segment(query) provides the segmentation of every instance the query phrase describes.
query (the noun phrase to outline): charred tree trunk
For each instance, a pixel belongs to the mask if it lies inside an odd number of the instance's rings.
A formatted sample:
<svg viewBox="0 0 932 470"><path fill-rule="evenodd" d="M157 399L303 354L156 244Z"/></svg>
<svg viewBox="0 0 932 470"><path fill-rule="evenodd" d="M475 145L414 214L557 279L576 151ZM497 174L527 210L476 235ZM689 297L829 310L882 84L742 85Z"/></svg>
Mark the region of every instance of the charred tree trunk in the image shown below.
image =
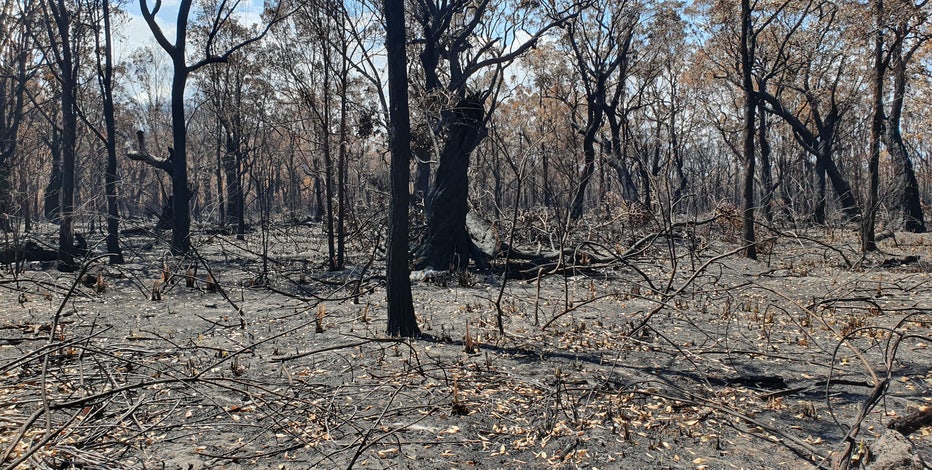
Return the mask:
<svg viewBox="0 0 932 470"><path fill-rule="evenodd" d="M584 165L580 181L574 196L571 208L571 219L575 221L579 219L583 213L586 191L593 174L596 155L596 150L595 145L597 134L602 124L603 116L603 110L601 105L596 102L590 102L587 114L587 125L584 133L583 142ZM604 88L601 93L590 97L593 98L604 97ZM597 89L596 93L600 93Z"/></svg>
<svg viewBox="0 0 932 470"><path fill-rule="evenodd" d="M320 125L324 166L324 185L326 209L326 221L328 256L328 270L337 271L335 235L334 200L334 168L330 134L331 110L330 97L325 95L323 99L323 110ZM330 51L325 46L323 62L326 64L323 71L323 91L328 95L330 91Z"/></svg>
<svg viewBox="0 0 932 470"><path fill-rule="evenodd" d="M49 148L51 157L49 182L46 186L44 194L44 214L46 219L56 223L60 220L61 210L61 202L60 202L62 182L62 168L61 164L62 156L62 143L61 132L56 123L52 123L51 137L47 141Z"/></svg>
<svg viewBox="0 0 932 470"><path fill-rule="evenodd" d="M313 158L313 173L311 176L313 180L313 186L315 201L315 211L313 220L316 222L322 222L324 217L325 208L323 190L323 184L320 176L320 171L319 167L320 165L318 156Z"/></svg>
<svg viewBox="0 0 932 470"><path fill-rule="evenodd" d="M818 224L825 223L825 179L827 175L841 203L843 212L851 220L860 220L860 209L857 201L848 183L839 171L833 159L833 155L836 131L842 117L838 105L832 102L828 111L823 119L821 114L816 114L815 131L810 129L792 112L783 106L782 102L773 95L763 90L759 90L759 98L770 105L769 111L781 117L793 130L795 138L800 142L806 151L816 158L816 176L818 180L818 193L813 221ZM820 102L813 100L808 104L815 108Z"/></svg>
<svg viewBox="0 0 932 470"><path fill-rule="evenodd" d="M172 180L172 233L171 250L173 254L180 255L187 254L190 249L190 192L188 186L188 173L186 151L187 124L185 119L184 96L188 72L183 52L173 56L174 70L171 92L171 113L173 140L171 182Z"/></svg>
<svg viewBox="0 0 932 470"><path fill-rule="evenodd" d="M391 192L386 281L387 303L387 334L394 336L412 337L420 334L413 308L408 260L409 166L411 155L411 139L408 100L405 42L404 0L384 0L383 6L387 32L386 40L390 112Z"/></svg>
<svg viewBox="0 0 932 470"><path fill-rule="evenodd" d="M752 30L752 24L750 0L741 0L741 62L742 84L744 96L743 119L743 137L742 156L745 168L743 191L742 230L744 242L746 246L744 254L748 259L757 259L756 242L754 220L754 207L755 148L754 144L755 128L755 117L757 109L757 96L753 88L751 68L754 60L755 40Z"/></svg>
<svg viewBox="0 0 932 470"><path fill-rule="evenodd" d="M761 193L760 205L765 219L768 223L773 223L773 206L772 202L775 189L773 182L771 158L771 149L768 131L767 115L763 106L758 102L758 124L760 157ZM762 89L765 85L761 84Z"/></svg>
<svg viewBox="0 0 932 470"><path fill-rule="evenodd" d="M237 239L243 239L245 231L244 208L244 197L242 185L242 146L240 137L235 132L226 138L226 150L222 158L223 171L225 176L226 200L226 223L235 227Z"/></svg>
<svg viewBox="0 0 932 470"><path fill-rule="evenodd" d="M424 207L425 213L429 213L429 208L427 204L427 195L429 194L431 171L430 165L431 157L431 137L427 135L430 131L423 126L417 130L412 132L411 145L412 154L415 161L414 203L421 203Z"/></svg>
<svg viewBox="0 0 932 470"><path fill-rule="evenodd" d="M112 94L113 86L113 57L111 15L110 0L103 0L102 11L104 26L103 30L104 36L103 63L97 63L100 71L99 82L103 100L103 114L105 123L107 160L105 178L105 188L107 203L107 230L106 245L111 264L119 264L124 262L119 240L119 214L117 188L119 183L116 141L117 137L115 119L114 99Z"/></svg>
<svg viewBox="0 0 932 470"><path fill-rule="evenodd" d="M214 170L214 175L216 182L216 189L219 214L219 223L223 225L227 224L227 208L225 195L225 189L223 181L225 170L224 149L222 133L222 126L218 120L217 128L216 157L216 166Z"/></svg>
<svg viewBox="0 0 932 470"><path fill-rule="evenodd" d="M901 50L902 44L898 42L892 56L893 92L890 114L886 122L883 135L884 144L890 153L895 167L894 186L894 195L897 211L901 213L903 230L915 233L924 233L926 229L918 183L911 159L901 133L901 119L907 79L906 63Z"/></svg>
<svg viewBox="0 0 932 470"><path fill-rule="evenodd" d="M60 268L72 271L75 265L74 226L75 180L75 162L76 156L78 111L77 107L79 55L75 53L73 41L78 34L75 28L81 23L73 21L72 13L63 0L56 0L42 3L44 10L48 37L54 46L50 55L57 79L61 87L60 103L61 115L61 185L59 235L59 247Z"/></svg>
<svg viewBox="0 0 932 470"><path fill-rule="evenodd" d="M470 260L472 244L465 225L467 208L468 170L470 155L486 134L483 99L474 95L463 99L447 112L448 134L441 152L434 185L429 195L430 215L428 219L427 234L420 248L417 265L421 268L428 267L440 271L466 269ZM484 264L486 260L476 259L477 263Z"/></svg>
<svg viewBox="0 0 932 470"><path fill-rule="evenodd" d="M610 147L611 145L611 158L608 163L615 169L622 191L622 195L625 201L630 202L638 202L638 189L629 170L627 154L622 138L623 132L621 123L614 110L610 108L606 113L611 136Z"/></svg>
<svg viewBox="0 0 932 470"><path fill-rule="evenodd" d="M11 216L14 212L12 183L11 179L12 175L12 159L15 149L15 145L8 145L10 147L0 150L0 231L9 232L13 230L13 222Z"/></svg>
<svg viewBox="0 0 932 470"><path fill-rule="evenodd" d="M870 152L868 163L869 186L865 213L861 223L861 249L862 255L877 250L875 233L876 215L879 204L879 162L884 122L883 99L883 82L885 74L883 13L884 9L882 0L873 0L872 5L875 17L874 46L874 63L872 81L872 112L870 146Z"/></svg>
<svg viewBox="0 0 932 470"><path fill-rule="evenodd" d="M348 71L347 58L345 53L341 59L340 80L340 103L339 134L340 140L337 165L337 202L338 206L337 217L337 240L336 265L337 269L343 269L345 265L345 225L347 193L347 184L348 134L347 96L348 92Z"/></svg>
<svg viewBox="0 0 932 470"><path fill-rule="evenodd" d="M12 225L8 217L13 211L12 170L17 151L18 134L24 115L23 109L25 92L26 76L26 66L28 50L25 46L25 31L21 31L20 42L17 46L19 51L15 58L16 73L3 74L0 78L0 229L7 231L12 230ZM27 231L29 226L28 204L25 208Z"/></svg>
<svg viewBox="0 0 932 470"><path fill-rule="evenodd" d="M821 225L826 223L827 184L825 167L822 163L822 159L818 158L817 157L815 165L816 185L816 197L815 206L813 214L813 224Z"/></svg>
<svg viewBox="0 0 932 470"><path fill-rule="evenodd" d="M841 174L832 156L834 152L833 136L820 142L818 159L825 176L827 177L839 199L844 213L849 220L854 221L859 220L861 213L860 208L849 183ZM823 222L824 220L824 211L825 195L823 189L821 193L823 208Z"/></svg>

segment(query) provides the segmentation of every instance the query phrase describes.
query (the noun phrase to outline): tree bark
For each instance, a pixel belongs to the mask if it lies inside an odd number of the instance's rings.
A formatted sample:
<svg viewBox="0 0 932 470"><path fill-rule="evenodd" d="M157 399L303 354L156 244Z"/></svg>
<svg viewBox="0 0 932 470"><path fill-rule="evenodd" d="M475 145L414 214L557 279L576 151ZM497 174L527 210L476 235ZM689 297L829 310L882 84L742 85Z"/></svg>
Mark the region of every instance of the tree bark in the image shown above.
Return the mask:
<svg viewBox="0 0 932 470"><path fill-rule="evenodd" d="M75 165L77 141L77 128L78 112L77 107L79 56L75 50L76 31L72 28L81 23L73 21L72 13L63 0L51 0L42 4L44 9L48 38L55 45L50 55L61 89L60 101L61 115L61 182L59 236L59 256L61 269L70 270L75 269L74 222L75 180Z"/></svg>
<svg viewBox="0 0 932 470"><path fill-rule="evenodd" d="M584 165L581 177L571 205L571 220L578 220L583 214L586 191L594 171L596 152L595 144L598 131L601 128L604 114L600 99L604 99L605 92L604 87L598 84L595 89L595 93L591 94L587 114L587 125L584 133L583 142Z"/></svg>
<svg viewBox="0 0 932 470"><path fill-rule="evenodd" d="M924 233L926 229L918 183L909 152L903 140L901 132L901 119L906 87L907 77L906 62L901 50L902 44L898 41L892 52L893 91L890 114L886 121L882 137L885 145L891 156L895 167L894 194L897 211L901 213L903 230L915 233Z"/></svg>
<svg viewBox="0 0 932 470"><path fill-rule="evenodd" d="M176 53L172 56L174 67L171 94L171 113L173 140L172 171L171 175L172 187L172 229L171 252L176 255L186 255L190 249L190 198L188 184L187 153L186 154L187 126L184 105L184 96L188 74L182 41L181 53ZM187 4L187 8L191 8L189 2L183 3L182 8Z"/></svg>
<svg viewBox="0 0 932 470"><path fill-rule="evenodd" d="M13 212L12 175L13 163L17 153L18 134L24 115L23 107L25 91L27 51L25 44L21 44L16 59L16 73L5 74L0 77L0 225L0 229L8 231L13 229L7 215ZM29 223L27 214L27 228Z"/></svg>
<svg viewBox="0 0 932 470"><path fill-rule="evenodd" d="M51 156L49 181L45 188L43 209L45 218L53 222L57 222L60 220L61 208L60 195L61 197L62 176L61 172L62 146L62 141L61 134L57 123L52 123L51 137L46 140L48 144Z"/></svg>
<svg viewBox="0 0 932 470"><path fill-rule="evenodd" d="M388 313L387 334L394 336L412 337L420 334L413 308L408 260L408 255L409 163L411 156L411 138L407 83L407 63L405 47L404 0L383 0L383 6L386 24L386 44L390 109L390 138L391 161L390 166L391 194L386 275L386 286Z"/></svg>
<svg viewBox="0 0 932 470"><path fill-rule="evenodd" d="M427 234L419 251L418 269L426 267L441 271L466 269L470 260L472 244L466 229L467 196L468 192L468 170L470 155L485 135L485 112L482 98L471 96L460 100L448 113L447 119L449 132L440 155L434 185L428 197L431 209L428 221ZM479 264L484 264L485 260L478 259Z"/></svg>
<svg viewBox="0 0 932 470"><path fill-rule="evenodd" d="M103 114L105 123L107 160L105 178L105 188L107 203L107 230L106 245L111 264L119 264L124 262L119 240L119 217L117 187L119 181L116 143L117 135L116 131L114 101L112 93L113 87L113 75L111 10L109 0L103 0L102 9L104 25L104 39L103 60L99 80L103 101Z"/></svg>
<svg viewBox="0 0 932 470"><path fill-rule="evenodd" d="M884 27L883 23L884 7L882 0L873 0L872 5L875 17L874 46L874 58L872 82L872 112L870 146L870 153L868 163L869 186L865 214L861 221L861 254L866 254L877 249L875 236L876 214L879 203L879 166L881 143L884 123L883 98L883 84L885 73L884 50Z"/></svg>
<svg viewBox="0 0 932 470"><path fill-rule="evenodd" d="M757 96L753 88L752 76L755 42L752 31L752 24L750 0L741 0L741 62L742 84L744 95L743 120L743 139L742 156L745 168L743 192L742 230L745 247L744 256L750 259L757 259L754 219L755 208L754 201L755 151L754 143L755 127L755 117L757 106Z"/></svg>
<svg viewBox="0 0 932 470"><path fill-rule="evenodd" d="M765 220L769 223L773 223L773 206L772 202L775 189L773 182L771 156L771 149L768 131L769 131L766 113L764 107L758 102L758 123L760 156L761 194L760 204ZM761 84L762 89L765 85Z"/></svg>

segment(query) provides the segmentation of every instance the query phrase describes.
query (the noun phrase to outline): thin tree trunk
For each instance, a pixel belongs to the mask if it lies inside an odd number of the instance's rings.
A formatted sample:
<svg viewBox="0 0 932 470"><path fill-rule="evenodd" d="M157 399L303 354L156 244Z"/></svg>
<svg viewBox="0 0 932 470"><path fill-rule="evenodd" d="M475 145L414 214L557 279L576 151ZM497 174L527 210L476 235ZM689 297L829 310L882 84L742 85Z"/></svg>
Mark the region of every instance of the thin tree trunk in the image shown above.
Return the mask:
<svg viewBox="0 0 932 470"><path fill-rule="evenodd" d="M827 194L826 171L821 158L817 158L815 163L816 185L816 197L815 206L813 214L813 224L821 225L826 223L826 212Z"/></svg>
<svg viewBox="0 0 932 470"><path fill-rule="evenodd" d="M62 122L62 153L61 218L59 224L59 254L62 267L69 270L73 269L75 264L74 227L75 173L77 138L77 101L78 59L72 52L72 22L70 13L62 1L49 2L56 25L60 49L57 56L62 91L61 98Z"/></svg>
<svg viewBox="0 0 932 470"><path fill-rule="evenodd" d="M876 214L879 203L879 166L881 142L883 131L883 82L885 73L884 54L884 33L883 22L884 8L882 0L874 0L873 5L875 20L874 43L874 67L872 81L872 113L870 147L870 152L868 164L869 184L866 210L861 223L861 253L865 254L876 250L875 230Z"/></svg>
<svg viewBox="0 0 932 470"><path fill-rule="evenodd" d="M337 269L343 269L345 264L345 225L347 190L346 171L348 147L347 97L348 73L347 58L344 53L341 61L340 90L340 128L339 132L340 142L338 157L337 186L338 205L337 220L337 242L336 265Z"/></svg>
<svg viewBox="0 0 932 470"><path fill-rule="evenodd" d="M116 142L117 136L116 132L114 103L112 93L113 88L112 29L110 15L110 0L103 0L104 40L104 58L100 84L103 100L103 115L105 120L107 160L105 179L105 189L107 201L107 231L106 244L110 257L110 264L120 264L124 262L119 240L119 214L117 188L119 179L118 175Z"/></svg>
<svg viewBox="0 0 932 470"><path fill-rule="evenodd" d="M321 119L322 150L324 162L324 186L326 201L326 216L328 259L328 266L330 271L337 271L337 265L335 239L334 198L334 180L333 157L331 147L330 123L331 117L330 94L330 52L325 47L324 60L326 65L323 71L323 88L325 95L323 99L323 113Z"/></svg>
<svg viewBox="0 0 932 470"><path fill-rule="evenodd" d="M404 0L384 0L383 5L387 31L386 40L390 110L390 125L392 130L389 134L391 154L391 197L388 236L386 280L387 304L387 334L394 336L412 337L420 334L414 311L411 291L408 258L409 165L411 154L410 142L411 138L407 83L407 63L405 47Z"/></svg>
<svg viewBox="0 0 932 470"><path fill-rule="evenodd" d="M761 206L765 220L769 223L773 222L773 206L772 202L775 189L773 183L771 160L771 149L768 132L767 116L763 105L759 101L758 105L760 161L761 189Z"/></svg>
<svg viewBox="0 0 932 470"><path fill-rule="evenodd" d="M170 201L172 208L172 233L171 250L174 255L186 255L190 249L190 197L188 185L188 174L186 152L187 131L186 126L184 103L184 96L188 72L182 47L182 54L173 54L174 69L171 93L171 114L173 138L172 171L172 197Z"/></svg>
<svg viewBox="0 0 932 470"><path fill-rule="evenodd" d="M584 166L580 180L575 193L571 207L571 219L575 221L579 219L583 214L586 191L593 174L596 155L595 143L597 134L602 125L603 115L603 111L601 105L596 102L590 102L589 108L587 114L587 125L583 139ZM591 98L598 98L597 90ZM605 96L603 90L601 96Z"/></svg>
<svg viewBox="0 0 932 470"><path fill-rule="evenodd" d="M745 168L743 191L742 229L744 242L747 246L744 252L745 256L750 259L757 259L754 219L754 187L755 165L755 151L754 144L756 103L757 98L753 88L752 75L753 56L755 47L752 29L752 24L750 0L741 0L741 61L742 85L744 96L743 118L744 122L743 135L743 157Z"/></svg>

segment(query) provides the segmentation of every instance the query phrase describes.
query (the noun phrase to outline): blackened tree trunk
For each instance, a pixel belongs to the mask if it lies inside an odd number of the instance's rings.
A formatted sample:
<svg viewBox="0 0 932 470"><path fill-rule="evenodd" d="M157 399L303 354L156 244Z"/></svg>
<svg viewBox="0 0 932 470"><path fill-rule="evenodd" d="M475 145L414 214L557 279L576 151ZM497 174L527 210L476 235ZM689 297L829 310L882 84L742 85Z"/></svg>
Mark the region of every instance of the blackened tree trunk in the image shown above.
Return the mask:
<svg viewBox="0 0 932 470"><path fill-rule="evenodd" d="M337 163L337 201L338 207L336 225L337 234L336 245L336 269L343 269L345 265L345 225L347 197L347 170L349 146L348 135L348 111L347 107L349 80L349 67L347 54L342 54L340 73L340 99L339 136L340 140ZM343 42L343 49L348 50L347 45Z"/></svg>
<svg viewBox="0 0 932 470"><path fill-rule="evenodd" d="M75 265L74 226L75 164L76 155L78 110L77 105L79 59L80 55L76 54L74 41L80 35L75 29L82 23L74 18L74 14L64 0L50 0L42 3L49 41L55 46L51 48L50 60L61 89L60 103L61 111L61 179L59 238L59 256L62 269L73 270Z"/></svg>
<svg viewBox="0 0 932 470"><path fill-rule="evenodd" d="M609 165L615 169L622 191L622 196L626 202L638 202L638 189L630 171L628 165L627 151L623 141L623 127L622 122L626 120L626 116L619 117L617 113L617 106L613 103L607 108L606 117L608 122L610 133L611 158L609 160Z"/></svg>
<svg viewBox="0 0 932 470"><path fill-rule="evenodd" d="M117 161L115 113L113 95L113 56L110 0L102 0L103 30L104 37L103 48L98 56L98 68L99 84L102 96L104 124L106 133L104 143L106 148L107 156L105 179L105 188L107 203L107 230L106 245L111 264L119 264L124 262L119 240L119 214L117 190L118 182L118 172Z"/></svg>
<svg viewBox="0 0 932 470"><path fill-rule="evenodd" d="M572 220L577 220L582 217L586 191L593 174L595 162L596 152L595 144L598 131L601 128L604 114L603 109L598 99L600 97L604 99L604 86L595 86L595 93L602 93L599 95L594 95L589 98L596 98L595 102L590 102L587 113L587 124L584 132L583 141L584 166L576 192L573 199L570 216Z"/></svg>
<svg viewBox="0 0 932 470"><path fill-rule="evenodd" d="M225 189L223 180L225 172L224 149L224 140L222 136L222 125L218 117L216 133L217 131L216 153L217 151L216 166L214 170L214 175L216 182L216 189L219 213L219 223L224 226L227 222L226 202L224 193Z"/></svg>
<svg viewBox="0 0 932 470"><path fill-rule="evenodd" d="M330 128L331 118L331 106L329 96L323 96L323 110L320 116L321 122L322 151L324 163L324 188L326 200L326 220L328 255L328 266L330 271L337 271L337 267L335 238L334 199L334 175ZM323 70L323 89L325 94L329 95L331 71L330 65L330 48L323 47L323 60L326 65Z"/></svg>
<svg viewBox="0 0 932 470"><path fill-rule="evenodd" d="M9 232L13 230L13 223L10 216L14 211L12 184L13 157L15 150L15 144L6 144L4 149L0 150L0 231Z"/></svg>
<svg viewBox="0 0 932 470"><path fill-rule="evenodd" d="M815 130L810 129L791 111L784 106L780 99L765 90L758 90L759 99L765 101L769 106L768 110L782 119L792 128L796 139L808 153L815 157L817 178L819 182L819 192L813 219L815 223L825 223L825 198L824 189L826 175L831 183L846 216L851 220L859 220L861 210L849 184L838 169L833 157L835 145L836 132L842 118L842 110L834 100L829 100L829 109L827 113L813 113ZM818 108L820 101L812 97L808 103L812 109Z"/></svg>
<svg viewBox="0 0 932 470"><path fill-rule="evenodd" d="M443 270L466 268L471 255L480 267L487 266L487 259L473 245L466 230L468 164L470 155L486 135L485 98L492 95L500 84L504 74L492 71L511 63L534 46L541 37L579 13L577 5L559 13L557 18L548 15L542 24L536 21L525 21L536 17L535 12L543 13L537 4L528 4L521 15L503 14L489 2L466 0L418 0L412 16L418 23L424 36L416 41L424 47L418 57L423 67L425 90L428 96L436 92L453 103L451 108L442 110L439 122L431 124L443 138L433 187L428 197L429 215L427 233L418 252L418 266ZM533 22L537 28L528 39L518 43L513 42L507 53L491 45L504 38L496 38L491 42L485 42L489 32L498 33L499 27L515 19L529 28ZM475 47L480 42L489 46ZM473 80L481 75L483 80Z"/></svg>
<svg viewBox="0 0 932 470"><path fill-rule="evenodd" d="M244 209L244 198L242 186L242 150L241 137L235 130L227 135L225 148L225 152L222 158L222 163L226 184L226 223L235 228L238 239L243 239L245 230Z"/></svg>
<svg viewBox="0 0 932 470"><path fill-rule="evenodd" d="M411 138L407 83L407 63L405 47L404 0L384 0L383 4L386 26L386 42L388 70L391 166L390 174L391 184L391 194L386 276L387 306L387 334L394 336L412 337L420 334L413 308L408 260L408 255L409 163L411 156Z"/></svg>
<svg viewBox="0 0 932 470"><path fill-rule="evenodd" d="M470 155L486 135L484 103L480 96L472 95L461 100L450 110L445 118L448 123L449 132L442 149L432 190L428 197L431 210L428 219L427 234L420 249L418 267L445 271L466 269L472 254L472 242L467 232L466 223L468 184L468 170ZM484 265L485 259L476 259L480 265Z"/></svg>
<svg viewBox="0 0 932 470"><path fill-rule="evenodd" d="M312 174L315 208L313 220L316 222L322 222L324 217L325 207L323 192L323 185L322 180L320 177L320 165L318 157L314 157L312 162L313 176Z"/></svg>
<svg viewBox="0 0 932 470"><path fill-rule="evenodd" d="M56 222L60 221L61 207L60 199L62 182L61 164L62 154L62 143L61 132L57 123L51 122L51 136L46 140L51 156L49 181L45 188L43 209L45 218L52 222Z"/></svg>
<svg viewBox="0 0 932 470"><path fill-rule="evenodd" d="M822 163L822 159L817 158L815 164L814 168L816 179L816 198L812 222L818 225L826 224L827 183L825 168Z"/></svg>
<svg viewBox="0 0 932 470"><path fill-rule="evenodd" d="M765 220L769 223L773 223L773 204L772 204L775 188L773 182L771 156L771 147L768 132L769 131L767 119L767 115L763 106L758 101L758 125L760 156L761 194L760 204Z"/></svg>
<svg viewBox="0 0 932 470"><path fill-rule="evenodd" d="M187 254L190 249L190 193L188 185L187 149L187 125L185 115L184 95L188 76L188 70L184 53L183 39L179 38L181 42L181 53L175 53L173 57L173 76L171 92L171 115L173 138L172 170L171 174L172 188L172 229L171 252L177 255ZM189 3L186 7L191 8Z"/></svg>
<svg viewBox="0 0 932 470"><path fill-rule="evenodd" d="M901 119L907 80L907 63L912 51L904 56L902 49L902 42L896 41L891 52L891 71L893 75L893 92L890 112L884 127L883 140L893 160L895 171L894 182L894 196L897 209L901 213L903 230L915 233L924 233L926 229L917 179L909 153L901 133Z"/></svg>
<svg viewBox="0 0 932 470"><path fill-rule="evenodd" d="M746 245L744 255L750 259L757 259L756 242L754 220L754 208L755 146L754 142L755 132L755 118L757 107L757 95L753 87L752 74L751 68L754 62L755 39L752 30L752 24L750 0L741 0L741 36L740 40L742 85L744 97L743 116L743 137L742 156L745 168L743 191L742 229L743 240Z"/></svg>
<svg viewBox="0 0 932 470"><path fill-rule="evenodd" d="M870 145L870 152L868 162L868 173L869 179L867 200L865 214L861 221L861 227L860 234L862 255L877 250L875 234L876 214L879 203L879 165L881 144L884 122L883 97L883 84L886 66L884 59L884 31L883 22L884 8L882 0L873 0L872 5L875 17L874 48L872 86L872 111Z"/></svg>

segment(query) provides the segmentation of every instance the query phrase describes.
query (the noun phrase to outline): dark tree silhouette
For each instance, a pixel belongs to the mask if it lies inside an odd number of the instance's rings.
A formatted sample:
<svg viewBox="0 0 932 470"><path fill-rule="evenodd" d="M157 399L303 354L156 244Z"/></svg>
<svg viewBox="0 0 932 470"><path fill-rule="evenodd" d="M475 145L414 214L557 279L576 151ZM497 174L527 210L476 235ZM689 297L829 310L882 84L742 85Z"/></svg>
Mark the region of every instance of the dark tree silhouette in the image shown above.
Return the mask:
<svg viewBox="0 0 932 470"><path fill-rule="evenodd" d="M747 258L757 259L757 253L754 220L755 207L754 202L754 180L756 159L755 154L755 118L758 96L753 87L752 74L756 38L753 30L750 0L741 0L740 32L741 85L744 96L743 111L743 135L742 156L745 167L742 201L742 226L743 240L746 245L744 253Z"/></svg>
<svg viewBox="0 0 932 470"><path fill-rule="evenodd" d="M388 72L391 162L390 167L391 191L386 282L388 312L387 335L410 337L420 334L414 313L410 282L408 245L409 163L411 156L411 139L410 118L408 104L406 42L403 0L384 0L383 4L386 27L386 45Z"/></svg>

